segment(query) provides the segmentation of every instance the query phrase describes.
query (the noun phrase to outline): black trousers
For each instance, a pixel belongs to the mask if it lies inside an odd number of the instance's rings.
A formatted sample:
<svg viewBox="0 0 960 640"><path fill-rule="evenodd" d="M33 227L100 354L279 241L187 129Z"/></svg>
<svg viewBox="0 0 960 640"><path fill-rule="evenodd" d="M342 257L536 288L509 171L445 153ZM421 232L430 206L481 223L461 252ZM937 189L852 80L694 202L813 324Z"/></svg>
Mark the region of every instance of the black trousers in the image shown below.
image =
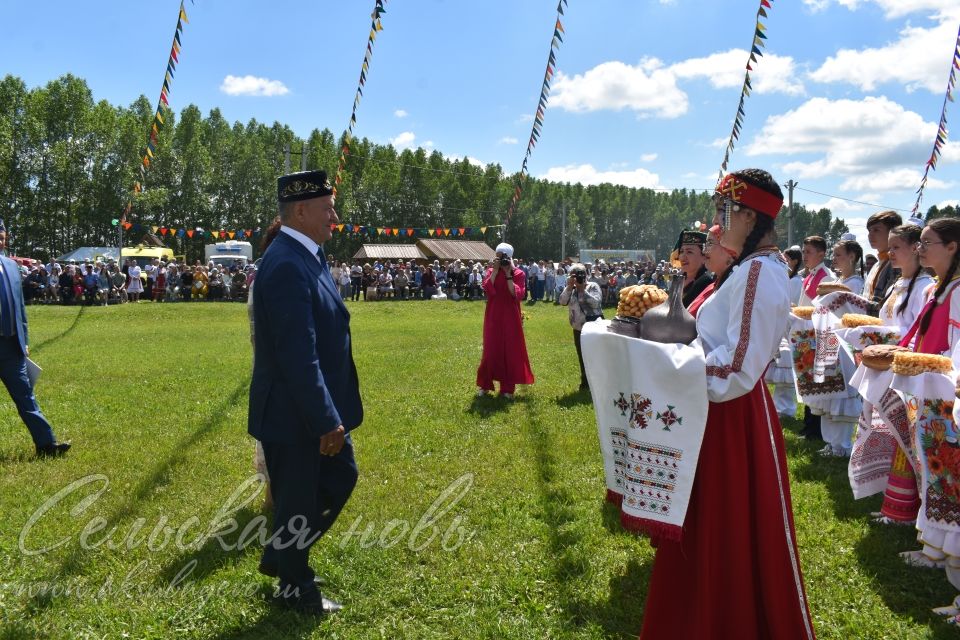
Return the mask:
<svg viewBox="0 0 960 640"><path fill-rule="evenodd" d="M335 457L320 455L318 442L307 445L297 445L262 442L274 502L273 543L265 546L262 563L277 567L281 590L289 587L298 588L300 597L315 592L314 573L308 563L310 547L333 525L354 489L358 476L351 438L348 433L343 448ZM298 534L290 528L301 530Z"/></svg>
<svg viewBox="0 0 960 640"><path fill-rule="evenodd" d="M582 354L581 341L581 331L577 330L573 330L574 342L578 358L580 368L581 380L580 387L586 387L588 386Z"/></svg>

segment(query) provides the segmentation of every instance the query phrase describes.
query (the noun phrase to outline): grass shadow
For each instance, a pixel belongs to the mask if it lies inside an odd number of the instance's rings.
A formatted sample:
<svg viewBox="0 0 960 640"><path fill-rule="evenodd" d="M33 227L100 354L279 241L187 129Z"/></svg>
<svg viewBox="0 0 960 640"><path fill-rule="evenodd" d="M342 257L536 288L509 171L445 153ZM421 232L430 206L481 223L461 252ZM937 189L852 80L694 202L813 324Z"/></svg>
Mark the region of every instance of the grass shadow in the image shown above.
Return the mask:
<svg viewBox="0 0 960 640"><path fill-rule="evenodd" d="M610 579L608 597L602 602L591 601L579 590L577 583L589 575L591 560L576 529L575 498L568 488L562 485L558 477L561 464L555 453L555 446L548 428L537 414L535 405L531 405L524 427L534 459L540 495L541 517L547 526L549 555L561 609L565 614L564 625L580 628L590 624L598 625L606 631L605 635L611 637L635 637L641 627L644 603L652 565L644 565L636 560L631 560L623 573ZM612 530L614 526L624 535L634 536L619 526L619 511L612 504L604 503L603 512L604 526Z"/></svg>
<svg viewBox="0 0 960 640"><path fill-rule="evenodd" d="M530 400L525 396L514 396L514 398L509 400L499 395L493 395L488 394L479 397L474 396L466 412L484 418L490 417L492 415L508 411L511 405L516 404L528 404Z"/></svg>
<svg viewBox="0 0 960 640"><path fill-rule="evenodd" d="M187 581L197 582L221 569L235 566L250 554L255 553L259 556L261 549L258 538L246 539L247 543L243 548L223 549L219 538L209 537L199 549L187 550L169 562L159 571L157 578L164 586L175 584L182 585ZM264 517L263 529L268 532L272 531L269 514L246 507L231 515L237 521L237 527L232 535L224 539L225 544L238 546L240 535L255 518Z"/></svg>
<svg viewBox="0 0 960 640"><path fill-rule="evenodd" d="M799 482L815 482L821 484L827 489L833 508L833 512L837 519L842 520L860 519L866 516L871 509L872 501L855 500L852 494L848 472L849 459L820 456L815 442L805 441L801 443L791 443L787 445L788 456L800 462L792 469L793 479Z"/></svg>
<svg viewBox="0 0 960 640"><path fill-rule="evenodd" d="M156 462L146 473L138 484L112 512L103 517L112 525L118 525L132 516L149 498L156 488L168 482L178 468L184 465L189 457L186 452L193 448L208 434L223 423L229 407L234 406L246 394L249 387L249 378L246 378L232 391L230 395L214 408L203 423L195 430L181 439L171 447L170 454ZM64 559L50 571L49 576L52 580L82 573L85 550L76 544ZM48 607L53 603L52 599L40 595L31 598L32 605L40 609Z"/></svg>
<svg viewBox="0 0 960 640"><path fill-rule="evenodd" d="M530 404L528 408L523 430L527 437L529 448L534 459L539 495L540 517L547 526L549 555L552 563L552 570L562 609L573 618L566 623L581 627L589 616L585 615L588 605L581 600L574 584L586 575L590 561L580 543L581 537L574 527L576 516L572 506L575 500L569 489L562 485L558 478L560 465L556 457L554 443L548 428L539 418L535 404Z"/></svg>
<svg viewBox="0 0 960 640"><path fill-rule="evenodd" d="M572 408L578 406L592 404L592 397L589 389L578 389L569 392L557 399L557 405L564 408Z"/></svg>
<svg viewBox="0 0 960 640"><path fill-rule="evenodd" d="M926 625L930 628L932 638L957 638L956 628L947 624L944 619L931 611L932 607L948 605L958 593L949 583L943 570L907 567L897 555L902 551L918 549L915 528L871 524L867 533L857 541L854 551L864 574L870 578L871 586L891 611Z"/></svg>
<svg viewBox="0 0 960 640"><path fill-rule="evenodd" d="M51 344L52 344L66 337L75 330L84 314L87 305L81 305L71 324L61 333L32 346L31 352L36 352Z"/></svg>
<svg viewBox="0 0 960 640"><path fill-rule="evenodd" d="M209 640L260 640L267 638L302 639L312 637L319 627L323 625L327 619L298 613L271 603L273 587L265 585L257 593L268 605L268 609L265 615L255 620L248 620L210 636Z"/></svg>

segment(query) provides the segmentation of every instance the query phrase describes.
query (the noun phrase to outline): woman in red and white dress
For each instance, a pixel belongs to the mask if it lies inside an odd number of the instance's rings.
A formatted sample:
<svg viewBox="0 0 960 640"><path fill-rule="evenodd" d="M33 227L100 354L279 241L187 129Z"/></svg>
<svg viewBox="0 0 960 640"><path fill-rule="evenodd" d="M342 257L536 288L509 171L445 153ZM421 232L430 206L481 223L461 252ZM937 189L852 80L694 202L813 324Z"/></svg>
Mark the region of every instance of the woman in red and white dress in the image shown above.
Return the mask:
<svg viewBox="0 0 960 640"><path fill-rule="evenodd" d="M885 326L898 327L901 336L906 335L916 320L926 302L926 290L934 283L933 278L922 269L916 247L920 243L922 229L918 225L906 224L890 229L887 256L891 267L900 271L900 277L891 287L879 310L879 316ZM905 451L898 446L891 463L891 469L884 494L881 510L873 514L877 523L884 524L914 525L921 502L919 494L918 479Z"/></svg>
<svg viewBox="0 0 960 640"><path fill-rule="evenodd" d="M785 334L790 306L787 290L787 270L775 242L774 220L782 205L782 192L769 173L754 168L727 175L717 188L718 222L724 225L723 244L738 252L736 264L719 279L714 292L700 308L697 321L699 338L706 356L709 412L694 484L680 542L659 541L644 618L641 640L661 640L665 638L811 639L815 637L805 595L795 535L784 444L778 417L762 376Z"/></svg>

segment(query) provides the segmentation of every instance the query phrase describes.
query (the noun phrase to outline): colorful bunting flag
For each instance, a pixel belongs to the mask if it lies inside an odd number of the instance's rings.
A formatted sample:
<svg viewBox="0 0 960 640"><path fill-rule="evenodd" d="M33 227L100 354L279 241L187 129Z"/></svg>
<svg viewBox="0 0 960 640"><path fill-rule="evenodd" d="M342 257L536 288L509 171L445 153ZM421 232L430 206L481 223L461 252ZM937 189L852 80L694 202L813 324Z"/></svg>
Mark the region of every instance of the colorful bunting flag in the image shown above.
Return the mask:
<svg viewBox="0 0 960 640"><path fill-rule="evenodd" d="M731 151L733 151L742 131L743 120L745 116L744 103L746 98L750 96L752 89L750 73L754 70L753 66L763 54L762 50L766 45L767 36L765 32L767 27L759 19L768 17L766 10L772 8L771 3L775 0L761 0L757 13L751 48L745 67L745 74L740 97L729 139L725 151L719 174L718 182L722 179L727 170Z"/></svg>
<svg viewBox="0 0 960 640"><path fill-rule="evenodd" d="M960 30L958 30L957 40L952 60L937 132L931 154L925 165L925 169L917 193L917 198L912 211L914 216L922 216L919 210L928 179L928 175L931 170L936 170L936 165L942 153L942 148L946 143L948 138L947 117L947 110L948 102L954 102L953 93L956 86L958 73L960 69Z"/></svg>
<svg viewBox="0 0 960 640"><path fill-rule="evenodd" d="M172 46L166 67L154 119L148 134L148 140L139 169L141 179L145 178L146 169L150 166L151 160L154 156L158 142L159 129L164 125L163 110L169 107L169 94L173 77L182 43L180 36L184 23L189 23L182 0L181 1ZM142 192L143 188L141 183L138 181L134 183L133 191L134 195ZM132 200L127 205L123 217L124 221L132 206ZM153 232L157 233L159 227L152 227ZM123 229L128 229L130 223L126 223Z"/></svg>
<svg viewBox="0 0 960 640"><path fill-rule="evenodd" d="M371 15L371 25L360 74L352 110L345 136L345 143L339 161L334 181L333 191L336 196L339 186L343 180L343 173L345 168L347 156L349 156L349 145L356 122L356 113L358 108L369 70L373 47L377 33L383 30L381 16L385 13L384 4L385 0L376 0L374 9Z"/></svg>
<svg viewBox="0 0 960 640"><path fill-rule="evenodd" d="M564 8L567 4L567 0L559 0L557 7L557 15L551 40L549 53L539 98L528 143L515 190L505 217L505 224L509 222L515 210L522 191L522 187L528 172L527 161L540 138L550 90L550 83L556 69L556 52L559 46L563 41L562 35L565 31L560 19L564 14Z"/></svg>

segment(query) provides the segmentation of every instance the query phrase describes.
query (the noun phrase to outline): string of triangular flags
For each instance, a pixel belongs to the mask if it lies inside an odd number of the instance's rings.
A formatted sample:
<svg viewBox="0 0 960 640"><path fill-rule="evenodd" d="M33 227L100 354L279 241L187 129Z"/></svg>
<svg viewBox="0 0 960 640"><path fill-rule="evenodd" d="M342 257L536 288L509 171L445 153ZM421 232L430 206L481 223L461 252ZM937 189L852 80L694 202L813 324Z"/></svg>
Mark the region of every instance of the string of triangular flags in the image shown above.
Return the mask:
<svg viewBox="0 0 960 640"><path fill-rule="evenodd" d="M500 228L504 225L463 226L427 228L423 227L391 227L363 224L341 223L329 226L333 232L371 236L418 237L482 237L488 230ZM136 223L122 222L123 229L133 233L150 232L161 237L180 238L193 238L217 240L254 238L260 236L262 230L258 228L219 229L207 230L197 226L189 227L182 227L162 225L147 225Z"/></svg>
<svg viewBox="0 0 960 640"><path fill-rule="evenodd" d="M122 222L123 229L132 233L151 232L156 235L173 238L194 238L218 240L251 238L260 236L261 228L228 230L224 229L214 230L205 230L200 227L179 227L155 225L146 225L138 223Z"/></svg>
<svg viewBox="0 0 960 640"><path fill-rule="evenodd" d="M435 228L413 227L388 227L368 225L361 225L345 223L330 226L332 232L376 236L413 237L466 237L470 236L481 237L490 229L500 228L504 225L492 225L465 227L441 227Z"/></svg>
<svg viewBox="0 0 960 640"><path fill-rule="evenodd" d="M381 15L385 13L384 4L385 0L375 0L375 6L371 16L372 21L362 65L357 89L347 130L344 138L344 142L335 176L333 191L335 196L343 177L343 173L346 163L346 159L350 152L350 145L356 120L356 115L368 74L373 51L373 46L378 32L383 30Z"/></svg>
<svg viewBox="0 0 960 640"><path fill-rule="evenodd" d="M551 84L556 67L556 55L565 32L561 20L568 0L559 0L557 7L557 15L553 34L551 39L549 54L537 108L534 118L531 133L522 165L506 216L506 222L508 223L514 212L521 196L524 185L528 176L528 161L541 135L543 122L551 88Z"/></svg>
<svg viewBox="0 0 960 640"><path fill-rule="evenodd" d="M722 179L726 172L731 154L740 135L745 114L744 106L746 97L750 95L752 88L750 73L753 69L753 65L758 62L758 58L763 56L762 50L765 46L766 34L765 35L766 26L761 22L761 18L768 18L767 9L772 9L771 3L775 0L761 0L757 13L754 33L746 68L744 80L731 134L727 144L720 170L718 182Z"/></svg>
<svg viewBox="0 0 960 640"><path fill-rule="evenodd" d="M148 137L148 141L139 168L140 179L134 182L133 193L138 195L142 190L142 184L155 152L159 133L164 124L164 115L169 109L169 93L181 50L181 34L184 23L189 23L182 0L181 0L175 31L153 122ZM132 208L132 195L126 205L121 222L126 224L126 219Z"/></svg>
<svg viewBox="0 0 960 640"><path fill-rule="evenodd" d="M954 99L953 91L956 87L958 72L960 72L960 29L958 34L952 60L947 86L936 137L931 155L927 161L922 179L917 192L917 199L913 208L914 216L918 215L919 208L921 203L929 172L936 169L936 165L940 157L942 149L948 138L947 117L946 117L948 101L953 103Z"/></svg>

